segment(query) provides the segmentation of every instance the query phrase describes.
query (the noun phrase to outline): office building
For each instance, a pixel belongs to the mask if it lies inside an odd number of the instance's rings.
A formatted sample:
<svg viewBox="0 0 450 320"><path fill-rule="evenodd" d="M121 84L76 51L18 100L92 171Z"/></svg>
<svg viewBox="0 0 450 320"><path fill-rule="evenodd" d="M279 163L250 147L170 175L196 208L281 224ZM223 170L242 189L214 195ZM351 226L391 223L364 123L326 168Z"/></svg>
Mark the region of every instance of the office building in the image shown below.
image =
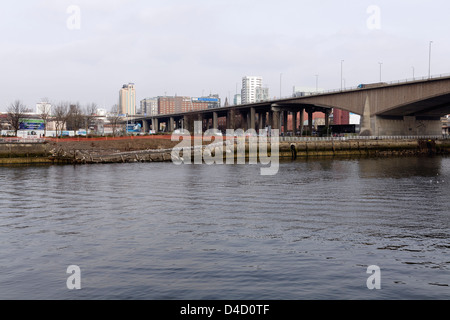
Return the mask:
<svg viewBox="0 0 450 320"><path fill-rule="evenodd" d="M120 114L125 115L136 115L136 96L135 85L132 83L128 83L130 84L125 84L120 91L119 96L119 108Z"/></svg>
<svg viewBox="0 0 450 320"><path fill-rule="evenodd" d="M333 111L333 124L336 125L349 125L350 123L350 112L339 109L334 108Z"/></svg>
<svg viewBox="0 0 450 320"><path fill-rule="evenodd" d="M169 96L158 97L158 108L159 114L171 114L182 113L192 111L197 111L215 107L220 106L220 99L213 97L194 98L183 96L167 97Z"/></svg>
<svg viewBox="0 0 450 320"><path fill-rule="evenodd" d="M158 107L158 98L147 98L140 101L140 113L143 115L151 116L155 116L159 114Z"/></svg>
<svg viewBox="0 0 450 320"><path fill-rule="evenodd" d="M234 97L234 102L233 100L234 105L241 105L242 103L241 94L236 94Z"/></svg>
<svg viewBox="0 0 450 320"><path fill-rule="evenodd" d="M209 96L196 98L192 98L192 101L196 103L203 103L207 104L207 109L210 109L217 108L221 107L221 99L220 99L218 94L210 94ZM204 105L202 105L201 108L204 109Z"/></svg>

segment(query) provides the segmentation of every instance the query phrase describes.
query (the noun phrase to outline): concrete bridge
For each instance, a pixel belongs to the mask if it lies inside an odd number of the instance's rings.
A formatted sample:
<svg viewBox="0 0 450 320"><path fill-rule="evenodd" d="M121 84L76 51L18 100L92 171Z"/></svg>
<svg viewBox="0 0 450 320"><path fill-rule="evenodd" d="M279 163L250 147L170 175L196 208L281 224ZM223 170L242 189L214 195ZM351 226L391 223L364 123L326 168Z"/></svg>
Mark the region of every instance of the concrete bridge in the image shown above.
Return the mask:
<svg viewBox="0 0 450 320"><path fill-rule="evenodd" d="M257 103L233 106L176 114L160 115L152 117L136 117L135 121L140 121L147 132L151 128L158 132L163 122L167 132L182 128L193 132L194 126L194 121L203 121L203 130L212 128L219 129L219 118L226 118L226 129L262 129L269 125L274 129L281 129L283 123L287 124L289 115L293 124L292 128L296 128L298 118L302 128L304 121L304 113L308 114L308 119L312 119L312 114L316 112L323 112L325 116L325 126L329 125L329 116L334 108L361 115L361 135L391 136L412 135L440 135L442 131L441 117L450 113L450 76L441 77L386 84L386 83L363 85L353 89L321 93L300 97L268 101ZM312 121L308 121L308 130L312 133ZM284 125L284 131L287 132L287 125Z"/></svg>

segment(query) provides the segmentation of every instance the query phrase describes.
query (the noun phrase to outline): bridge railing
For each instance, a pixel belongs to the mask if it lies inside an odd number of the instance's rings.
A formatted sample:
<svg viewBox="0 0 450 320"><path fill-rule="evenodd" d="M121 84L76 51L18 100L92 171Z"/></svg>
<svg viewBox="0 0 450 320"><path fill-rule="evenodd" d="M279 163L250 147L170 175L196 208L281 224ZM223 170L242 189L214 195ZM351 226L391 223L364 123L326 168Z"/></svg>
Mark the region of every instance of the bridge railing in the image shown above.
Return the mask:
<svg viewBox="0 0 450 320"><path fill-rule="evenodd" d="M429 76L408 78L399 80L382 82L384 84L379 86L386 86L400 84L405 84L413 82L420 81L430 80L450 77L450 73L446 74L433 75ZM334 89L324 90L313 92L305 92L308 94L304 97L313 96L327 94L336 93L344 91L351 91L361 89L359 86L355 86L347 87L346 86L341 89ZM277 97L269 99L268 101L274 101L278 100L291 99L295 96L285 96L283 97ZM371 83L367 83L368 86Z"/></svg>
<svg viewBox="0 0 450 320"><path fill-rule="evenodd" d="M357 136L335 137L280 137L280 142L309 142L330 141L339 141L362 140L441 140L450 139L450 136L446 135L437 135L435 136Z"/></svg>

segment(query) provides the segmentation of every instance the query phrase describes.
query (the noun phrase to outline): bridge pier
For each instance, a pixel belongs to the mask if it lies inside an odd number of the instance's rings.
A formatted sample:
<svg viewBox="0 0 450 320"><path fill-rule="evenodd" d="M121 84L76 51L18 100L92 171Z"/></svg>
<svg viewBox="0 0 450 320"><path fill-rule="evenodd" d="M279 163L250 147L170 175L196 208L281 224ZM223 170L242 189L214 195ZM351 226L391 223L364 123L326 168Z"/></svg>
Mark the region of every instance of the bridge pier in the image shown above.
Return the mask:
<svg viewBox="0 0 450 320"><path fill-rule="evenodd" d="M283 134L286 135L288 131L288 112L289 111L285 110L283 112Z"/></svg>
<svg viewBox="0 0 450 320"><path fill-rule="evenodd" d="M264 129L264 114L263 112L259 112L258 115L258 131L260 131Z"/></svg>
<svg viewBox="0 0 450 320"><path fill-rule="evenodd" d="M175 122L173 117L170 117L169 122L169 132L173 132L174 130L175 123L173 122Z"/></svg>
<svg viewBox="0 0 450 320"><path fill-rule="evenodd" d="M361 123L360 135L365 136L425 136L442 135L442 124L440 118L441 117L406 115L408 116L396 116L374 115L372 113L369 97L366 98L360 125Z"/></svg>
<svg viewBox="0 0 450 320"><path fill-rule="evenodd" d="M145 119L143 119L143 126L142 126L144 133L149 133L149 124L147 120Z"/></svg>
<svg viewBox="0 0 450 320"><path fill-rule="evenodd" d="M442 124L440 118L407 116L401 117L372 116L371 119L373 126L372 134L376 136L412 136L435 135L442 135Z"/></svg>
<svg viewBox="0 0 450 320"><path fill-rule="evenodd" d="M267 126L271 126L272 128L273 124L273 113L274 112L270 111L267 113L266 124Z"/></svg>
<svg viewBox="0 0 450 320"><path fill-rule="evenodd" d="M201 125L197 127L194 127L194 131L196 128L198 132L194 132L194 134L202 134L204 130L204 123L203 125L204 119L203 114L199 113L197 116L197 121L201 123Z"/></svg>
<svg viewBox="0 0 450 320"><path fill-rule="evenodd" d="M325 112L325 125L328 129L329 125L329 119L331 110L329 109L328 108Z"/></svg>
<svg viewBox="0 0 450 320"><path fill-rule="evenodd" d="M235 128L236 116L235 111L236 110L232 109L228 111L227 116L227 129L237 129Z"/></svg>
<svg viewBox="0 0 450 320"><path fill-rule="evenodd" d="M309 135L312 135L313 131L313 112L310 108L307 113L308 113L308 125Z"/></svg>
<svg viewBox="0 0 450 320"><path fill-rule="evenodd" d="M158 133L159 131L159 120L156 118L152 118L152 131L153 129L155 133Z"/></svg>
<svg viewBox="0 0 450 320"><path fill-rule="evenodd" d="M218 129L218 114L217 112L213 112L213 129L216 130Z"/></svg>
<svg viewBox="0 0 450 320"><path fill-rule="evenodd" d="M272 129L280 129L280 111L272 111Z"/></svg>
<svg viewBox="0 0 450 320"><path fill-rule="evenodd" d="M245 131L249 130L248 129L247 112L241 110L239 113L240 113L241 125L241 129L243 129Z"/></svg>
<svg viewBox="0 0 450 320"><path fill-rule="evenodd" d="M300 136L303 136L304 126L304 109L303 107L300 111Z"/></svg>
<svg viewBox="0 0 450 320"><path fill-rule="evenodd" d="M251 129L255 130L256 128L256 112L254 107L251 107L249 112L248 115L250 117L249 122L249 129Z"/></svg>
<svg viewBox="0 0 450 320"><path fill-rule="evenodd" d="M187 116L183 116L182 123L182 129L184 130L188 130L188 118Z"/></svg>
<svg viewBox="0 0 450 320"><path fill-rule="evenodd" d="M297 111L293 111L295 112L292 112L292 126L293 136L296 136L297 132Z"/></svg>

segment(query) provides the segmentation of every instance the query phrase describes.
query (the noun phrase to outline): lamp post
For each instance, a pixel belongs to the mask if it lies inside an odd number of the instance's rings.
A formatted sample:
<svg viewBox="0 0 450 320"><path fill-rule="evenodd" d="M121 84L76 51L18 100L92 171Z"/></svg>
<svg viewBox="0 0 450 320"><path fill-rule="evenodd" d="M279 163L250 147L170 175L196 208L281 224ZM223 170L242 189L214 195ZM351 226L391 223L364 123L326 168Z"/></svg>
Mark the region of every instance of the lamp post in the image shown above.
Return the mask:
<svg viewBox="0 0 450 320"><path fill-rule="evenodd" d="M280 73L280 100L282 97L282 75L284 74Z"/></svg>
<svg viewBox="0 0 450 320"><path fill-rule="evenodd" d="M415 68L413 65L412 69L413 73L413 80L415 80Z"/></svg>
<svg viewBox="0 0 450 320"><path fill-rule="evenodd" d="M380 68L380 82L382 82L382 67L383 63L381 62L379 62Z"/></svg>
<svg viewBox="0 0 450 320"><path fill-rule="evenodd" d="M429 74L428 78L431 78L431 53L432 45L433 41L430 41L429 44Z"/></svg>
<svg viewBox="0 0 450 320"><path fill-rule="evenodd" d="M343 66L344 60L341 60L341 92L343 89Z"/></svg>
<svg viewBox="0 0 450 320"><path fill-rule="evenodd" d="M318 91L318 83L319 75L315 75L316 79L316 94Z"/></svg>

